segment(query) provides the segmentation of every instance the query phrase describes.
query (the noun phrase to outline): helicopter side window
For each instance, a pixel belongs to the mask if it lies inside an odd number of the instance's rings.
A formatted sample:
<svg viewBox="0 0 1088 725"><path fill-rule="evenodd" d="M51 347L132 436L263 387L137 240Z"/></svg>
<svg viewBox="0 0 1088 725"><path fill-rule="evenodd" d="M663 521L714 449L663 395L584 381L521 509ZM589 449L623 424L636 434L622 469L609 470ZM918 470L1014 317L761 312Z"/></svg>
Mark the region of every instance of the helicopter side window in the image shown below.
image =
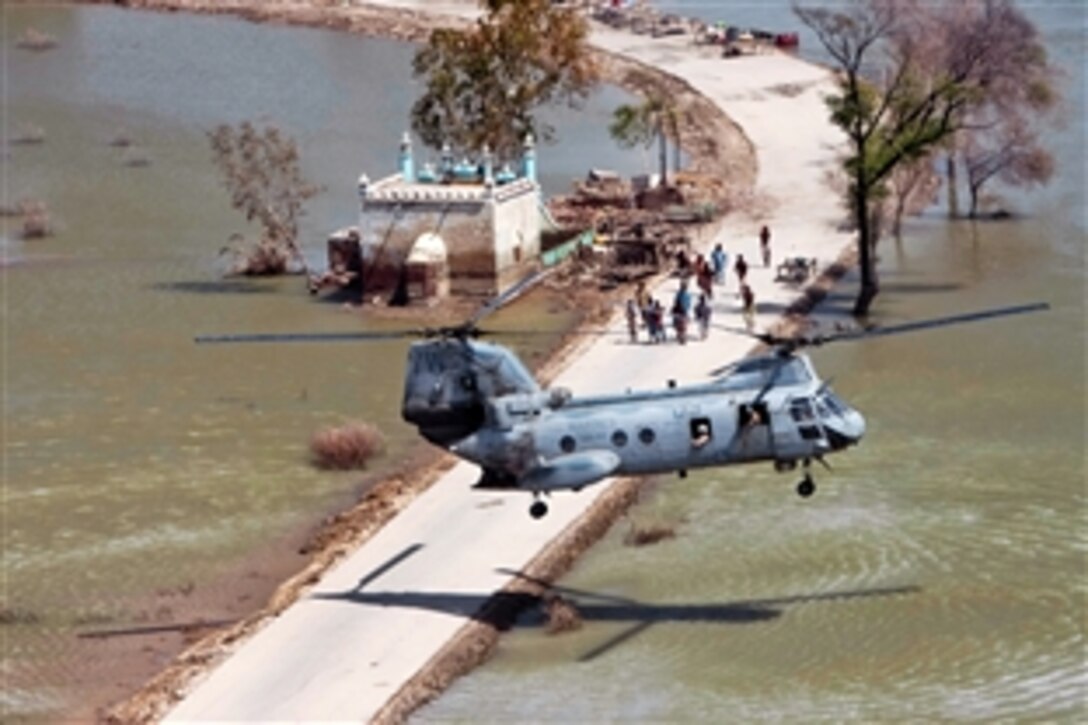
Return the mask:
<svg viewBox="0 0 1088 725"><path fill-rule="evenodd" d="M565 435L560 440L559 444L561 450L565 453L573 453L577 446L575 438L569 435Z"/></svg>
<svg viewBox="0 0 1088 725"><path fill-rule="evenodd" d="M622 430L616 430L611 437L612 442L615 447L620 448L626 446L628 439L626 432Z"/></svg>
<svg viewBox="0 0 1088 725"><path fill-rule="evenodd" d="M645 445L651 445L654 441L656 436L653 430L649 428L644 428L639 431L638 438Z"/></svg>
<svg viewBox="0 0 1088 725"><path fill-rule="evenodd" d="M712 438L712 430L710 418L701 417L703 418L695 418L690 421L690 436L692 448L700 448L709 443Z"/></svg>

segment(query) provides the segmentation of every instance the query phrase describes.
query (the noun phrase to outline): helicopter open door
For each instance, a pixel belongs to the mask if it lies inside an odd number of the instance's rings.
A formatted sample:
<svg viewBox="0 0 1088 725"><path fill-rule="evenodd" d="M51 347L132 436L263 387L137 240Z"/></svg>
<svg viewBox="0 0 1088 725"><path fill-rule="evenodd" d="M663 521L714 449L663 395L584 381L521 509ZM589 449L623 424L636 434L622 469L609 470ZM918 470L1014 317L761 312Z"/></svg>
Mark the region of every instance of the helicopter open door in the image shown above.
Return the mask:
<svg viewBox="0 0 1088 725"><path fill-rule="evenodd" d="M768 456L773 449L774 439L772 432L772 418L766 402L761 400L757 402L741 404L737 409L737 421L735 441L730 453L738 460L754 460Z"/></svg>

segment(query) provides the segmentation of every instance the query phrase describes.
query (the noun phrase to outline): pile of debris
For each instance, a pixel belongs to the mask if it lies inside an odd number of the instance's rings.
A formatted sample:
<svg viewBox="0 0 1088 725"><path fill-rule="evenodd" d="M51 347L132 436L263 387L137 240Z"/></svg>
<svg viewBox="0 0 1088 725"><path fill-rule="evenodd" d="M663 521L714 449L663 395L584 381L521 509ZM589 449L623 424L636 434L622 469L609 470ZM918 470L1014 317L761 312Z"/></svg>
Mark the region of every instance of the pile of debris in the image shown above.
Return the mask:
<svg viewBox="0 0 1088 725"><path fill-rule="evenodd" d="M604 258L600 268L601 281L610 284L635 280L666 270L680 254L689 254L692 241L692 225L708 224L723 213L724 183L719 179L691 172L677 172L667 185L659 183L657 175L640 175L627 180L614 172L595 169L590 171L585 180L576 182L572 194L554 197L549 203L549 209L557 224L565 230L594 230L597 256Z"/></svg>

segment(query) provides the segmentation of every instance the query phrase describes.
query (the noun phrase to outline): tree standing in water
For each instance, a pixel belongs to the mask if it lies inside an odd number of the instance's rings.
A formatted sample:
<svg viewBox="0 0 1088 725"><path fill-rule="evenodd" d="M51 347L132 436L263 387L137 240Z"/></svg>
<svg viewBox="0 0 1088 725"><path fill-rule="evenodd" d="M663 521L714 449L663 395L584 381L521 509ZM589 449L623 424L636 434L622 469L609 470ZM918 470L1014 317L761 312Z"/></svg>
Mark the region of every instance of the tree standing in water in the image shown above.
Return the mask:
<svg viewBox="0 0 1088 725"><path fill-rule="evenodd" d="M848 135L849 151L844 164L848 179L848 202L857 229L861 286L853 314L864 317L879 291L874 252L879 233L874 219L891 173L902 164L921 159L960 131L970 129L970 113L1013 77L1023 77L1022 65L1046 61L1036 34L1024 32L1032 26L1009 0L940 4L919 3L914 0L853 0L835 9L793 7L797 16L813 30L839 69L839 93L828 99L832 121Z"/></svg>
<svg viewBox="0 0 1088 725"><path fill-rule="evenodd" d="M631 148L641 145L648 148L656 139L659 144L659 170L661 185L668 185L667 145L669 138L673 139L676 150L676 166L679 171L679 143L680 113L674 103L663 93L653 92L640 104L624 104L615 109L612 122L609 126L609 133L623 148Z"/></svg>
<svg viewBox="0 0 1088 725"><path fill-rule="evenodd" d="M232 206L245 214L247 221L257 220L262 228L262 237L254 243L236 235L224 251L234 253L237 259L231 273L250 275L270 275L286 273L294 264L301 273L305 268L298 244L299 220L304 213L303 203L319 192L319 188L305 181L301 174L296 143L273 126L260 130L247 121L236 127L224 124L208 134L213 154L213 160L223 174L223 182L231 197Z"/></svg>

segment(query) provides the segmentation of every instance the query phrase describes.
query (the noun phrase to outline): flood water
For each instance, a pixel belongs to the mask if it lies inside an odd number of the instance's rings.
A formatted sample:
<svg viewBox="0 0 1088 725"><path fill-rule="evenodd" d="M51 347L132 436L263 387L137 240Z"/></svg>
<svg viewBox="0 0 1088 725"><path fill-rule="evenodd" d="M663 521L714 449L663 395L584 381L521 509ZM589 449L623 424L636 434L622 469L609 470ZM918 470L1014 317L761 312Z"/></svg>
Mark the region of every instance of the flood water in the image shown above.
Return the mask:
<svg viewBox="0 0 1088 725"><path fill-rule="evenodd" d="M1048 139L1060 170L1048 189L1005 194L1021 218L991 223L950 222L938 211L909 223L901 243L885 238L880 249L883 286L873 316L889 323L1041 300L1053 305L1048 313L821 348L812 355L817 367L868 420L868 434L859 447L829 459L834 471L813 470L820 490L803 501L792 492L798 475L774 473L769 465L719 470L660 480L634 509L558 583L583 614L584 626L576 632L549 636L531 616L502 638L496 656L420 713L421 721L654 721L663 722L987 719L1085 720L1088 689L1085 649L1088 530L1086 526L1086 233L1084 91L1085 8L1074 3L1024 3L1048 39L1055 62L1064 69L1070 124ZM623 538L633 526L674 528L677 537L641 549L623 545ZM751 4L676 3L683 10L728 19L752 10ZM848 281L823 305L825 314L848 314L853 291ZM789 24L787 11L766 24Z"/></svg>
<svg viewBox="0 0 1088 725"><path fill-rule="evenodd" d="M254 281L220 279L217 251L244 223L220 187L204 133L216 125L250 119L279 126L298 141L305 176L327 190L311 202L302 229L308 256L320 261L327 232L356 221L355 179L364 171L374 179L391 172L415 90L410 72L411 45L332 32L247 23L229 18L129 12L103 7L5 7L0 41L6 81L2 115L8 139L35 125L47 134L40 145L8 144L3 158L4 204L31 197L46 201L58 233L50 239L23 242L13 221L5 218L2 237L3 419L3 621L4 681L0 713L54 713L65 705L71 646L78 631L170 622L168 613L139 611L133 603L154 590L202 590L255 548L272 546L353 499L362 475L320 472L308 465L308 438L319 428L361 418L377 425L387 436L388 452L370 473L379 473L403 461L419 440L398 418L405 342L371 345L197 347L193 335L231 332L353 330L363 325L358 316L309 297L300 278ZM548 193L563 191L591 165L641 171L643 158L617 148L604 131L608 115L629 96L607 87L581 113L552 113L561 144L539 150L542 181ZM513 324L562 328L570 318L516 305ZM58 38L58 48L40 53L15 48L15 40L30 26ZM127 150L110 145L122 133L138 146ZM151 164L134 168L125 161L141 155Z"/></svg>

